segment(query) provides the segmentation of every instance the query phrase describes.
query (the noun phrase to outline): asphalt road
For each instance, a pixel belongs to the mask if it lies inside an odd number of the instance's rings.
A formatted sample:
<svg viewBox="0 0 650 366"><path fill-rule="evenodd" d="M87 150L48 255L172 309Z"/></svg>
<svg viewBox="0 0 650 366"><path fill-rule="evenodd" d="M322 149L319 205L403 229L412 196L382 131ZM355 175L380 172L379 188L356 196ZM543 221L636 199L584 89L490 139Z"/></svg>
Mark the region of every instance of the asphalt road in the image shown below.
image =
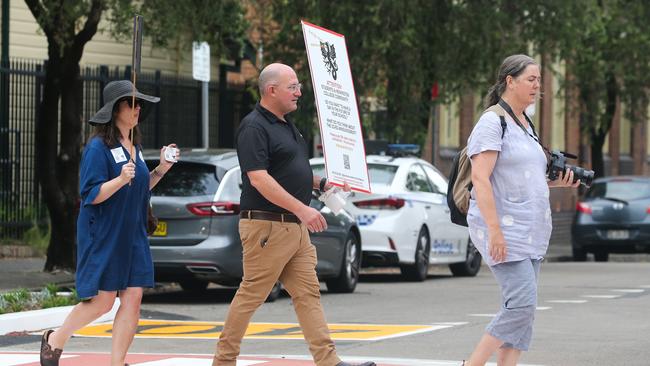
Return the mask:
<svg viewBox="0 0 650 366"><path fill-rule="evenodd" d="M650 365L650 315L650 262L575 263L571 262L544 263L542 268L536 326L532 349L523 356L522 363L540 365ZM446 324L446 328L381 340L363 341L337 341L338 352L343 356L382 357L445 360L461 360L467 357L482 334L485 327L499 307L499 292L490 272L485 266L476 278L453 278L445 267L433 267L428 279L422 283L404 282L397 273L366 273L354 294L328 294L323 287L322 301L329 323L341 323L435 325ZM174 287L165 287L145 296L142 314L143 319L223 321L235 290L215 287L200 295L184 294ZM207 354L214 351L214 339L135 339L131 352L150 352ZM301 340L278 340L246 339L242 347L242 353L252 355L308 355L307 345ZM263 304L254 317L253 322L296 323L290 299L286 294L274 303ZM0 351L34 351L38 349L38 336L0 336ZM67 346L67 351L110 351L110 339L75 337Z"/></svg>

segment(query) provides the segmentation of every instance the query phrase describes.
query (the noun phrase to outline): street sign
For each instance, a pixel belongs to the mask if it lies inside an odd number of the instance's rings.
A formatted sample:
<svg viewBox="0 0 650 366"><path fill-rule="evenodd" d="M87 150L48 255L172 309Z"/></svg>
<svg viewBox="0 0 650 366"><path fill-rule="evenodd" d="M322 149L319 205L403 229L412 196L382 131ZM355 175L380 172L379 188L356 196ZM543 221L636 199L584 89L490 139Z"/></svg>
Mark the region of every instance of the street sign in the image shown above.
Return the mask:
<svg viewBox="0 0 650 366"><path fill-rule="evenodd" d="M193 58L193 79L205 82L210 82L210 48L207 42L193 42L193 50L192 54Z"/></svg>

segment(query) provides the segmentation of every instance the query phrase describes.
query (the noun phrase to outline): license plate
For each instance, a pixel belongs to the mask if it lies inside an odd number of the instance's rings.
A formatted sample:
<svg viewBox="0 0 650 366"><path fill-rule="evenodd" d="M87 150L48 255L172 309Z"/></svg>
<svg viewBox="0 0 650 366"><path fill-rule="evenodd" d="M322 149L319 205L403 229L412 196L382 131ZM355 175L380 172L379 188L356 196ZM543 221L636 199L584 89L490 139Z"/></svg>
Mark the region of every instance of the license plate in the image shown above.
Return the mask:
<svg viewBox="0 0 650 366"><path fill-rule="evenodd" d="M606 234L607 238L607 239L616 240L624 240L629 238L629 231L627 230L608 230Z"/></svg>
<svg viewBox="0 0 650 366"><path fill-rule="evenodd" d="M152 235L153 236L167 236L167 223L164 221L158 221L157 227L156 228Z"/></svg>

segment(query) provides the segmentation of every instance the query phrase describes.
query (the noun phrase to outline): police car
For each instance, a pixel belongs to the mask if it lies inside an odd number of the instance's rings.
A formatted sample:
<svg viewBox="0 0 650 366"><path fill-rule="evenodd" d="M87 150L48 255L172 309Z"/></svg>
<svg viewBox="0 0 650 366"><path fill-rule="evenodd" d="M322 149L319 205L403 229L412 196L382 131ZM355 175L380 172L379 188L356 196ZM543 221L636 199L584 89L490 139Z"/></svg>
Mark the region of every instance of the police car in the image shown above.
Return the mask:
<svg viewBox="0 0 650 366"><path fill-rule="evenodd" d="M355 217L361 233L362 241L363 266L378 266L399 267L403 276L410 280L421 281L426 280L429 264L448 264L454 276L475 276L481 267L481 256L471 242L467 228L453 224L450 220L449 211L446 200L447 178L427 161L408 155L419 150L415 145L390 145L385 155L366 155L372 194L355 192L348 198L345 209ZM315 175L325 176L324 158L312 158L310 162Z"/></svg>

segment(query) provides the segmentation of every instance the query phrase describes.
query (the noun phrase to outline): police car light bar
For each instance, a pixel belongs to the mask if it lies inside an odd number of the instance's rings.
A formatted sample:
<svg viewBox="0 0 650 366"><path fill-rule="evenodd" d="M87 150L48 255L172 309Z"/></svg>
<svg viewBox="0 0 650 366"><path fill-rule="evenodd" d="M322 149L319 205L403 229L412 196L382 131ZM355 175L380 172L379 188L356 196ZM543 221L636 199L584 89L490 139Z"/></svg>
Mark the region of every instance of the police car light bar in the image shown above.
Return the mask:
<svg viewBox="0 0 650 366"><path fill-rule="evenodd" d="M388 144L388 150L387 154L393 156L406 156L410 155L415 156L420 156L420 146L416 144Z"/></svg>

